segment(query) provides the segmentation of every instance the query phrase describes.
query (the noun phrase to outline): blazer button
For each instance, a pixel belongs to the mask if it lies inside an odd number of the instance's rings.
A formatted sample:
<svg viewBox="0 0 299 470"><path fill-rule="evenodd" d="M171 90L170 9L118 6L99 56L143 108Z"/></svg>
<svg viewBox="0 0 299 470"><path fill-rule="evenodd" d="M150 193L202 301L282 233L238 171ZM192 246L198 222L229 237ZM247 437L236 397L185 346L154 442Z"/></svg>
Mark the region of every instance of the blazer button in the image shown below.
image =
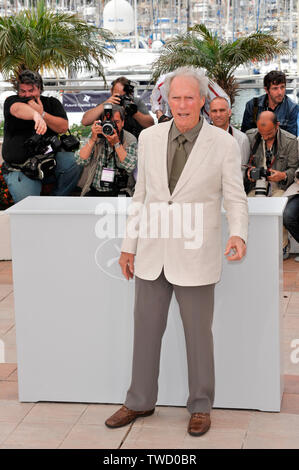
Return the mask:
<svg viewBox="0 0 299 470"><path fill-rule="evenodd" d="M171 201L168 201L169 206L170 205L173 204L173 201L169 200Z"/></svg>

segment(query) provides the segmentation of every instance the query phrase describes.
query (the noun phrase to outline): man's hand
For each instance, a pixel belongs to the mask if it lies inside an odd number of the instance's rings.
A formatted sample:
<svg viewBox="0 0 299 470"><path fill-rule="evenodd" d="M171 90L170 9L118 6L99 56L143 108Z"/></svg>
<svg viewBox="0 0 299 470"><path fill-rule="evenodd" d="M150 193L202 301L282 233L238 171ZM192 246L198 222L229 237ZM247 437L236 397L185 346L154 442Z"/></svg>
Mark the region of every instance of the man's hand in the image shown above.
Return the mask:
<svg viewBox="0 0 299 470"><path fill-rule="evenodd" d="M120 143L119 137L115 129L113 129L113 134L111 135L105 135L105 137L109 143L112 147L117 143Z"/></svg>
<svg viewBox="0 0 299 470"><path fill-rule="evenodd" d="M251 170L256 167L252 166L248 168L247 171L247 176L249 181L254 182L256 181L250 177Z"/></svg>
<svg viewBox="0 0 299 470"><path fill-rule="evenodd" d="M91 128L92 135L92 139L96 142L98 138L98 134L102 134L102 125L99 123L101 122L97 120L96 122L95 120Z"/></svg>
<svg viewBox="0 0 299 470"><path fill-rule="evenodd" d="M36 101L33 99L32 99L27 103L30 107L36 111L37 111L41 116L44 110L43 105L40 99L41 98L36 98L37 101Z"/></svg>
<svg viewBox="0 0 299 470"><path fill-rule="evenodd" d="M35 125L34 127L37 134L44 135L47 130L47 125L41 116L37 111L34 111L33 119L35 123Z"/></svg>
<svg viewBox="0 0 299 470"><path fill-rule="evenodd" d="M276 170L272 170L271 168L271 176L269 176L268 175L267 180L273 182L278 182L286 179L287 175L285 172L278 171Z"/></svg>
<svg viewBox="0 0 299 470"><path fill-rule="evenodd" d="M104 103L102 103L103 105L107 103L116 104L114 105L119 105L120 103L120 99L119 95L115 94L111 95Z"/></svg>
<svg viewBox="0 0 299 470"><path fill-rule="evenodd" d="M240 260L245 256L246 252L246 245L242 238L238 236L232 236L228 240L224 254L227 258L228 261L235 261ZM235 253L231 256L228 256L231 250Z"/></svg>
<svg viewBox="0 0 299 470"><path fill-rule="evenodd" d="M133 278L134 272L134 259L135 255L130 253L125 252L121 252L121 254L119 260L119 264L121 267L123 274L127 280Z"/></svg>

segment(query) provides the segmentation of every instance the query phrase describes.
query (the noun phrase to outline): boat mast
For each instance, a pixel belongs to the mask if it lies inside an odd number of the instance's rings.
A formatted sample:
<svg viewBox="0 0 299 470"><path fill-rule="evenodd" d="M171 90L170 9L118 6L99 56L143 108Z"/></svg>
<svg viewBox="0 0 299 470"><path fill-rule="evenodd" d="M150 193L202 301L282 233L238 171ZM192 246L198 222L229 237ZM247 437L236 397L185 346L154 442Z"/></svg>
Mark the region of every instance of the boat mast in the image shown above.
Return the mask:
<svg viewBox="0 0 299 470"><path fill-rule="evenodd" d="M226 0L227 4L226 17L226 23L225 30L226 42L229 38L229 23L230 7L230 0Z"/></svg>
<svg viewBox="0 0 299 470"><path fill-rule="evenodd" d="M138 49L139 49L139 40L138 35L137 18L137 0L134 0L134 13L135 31L135 48Z"/></svg>
<svg viewBox="0 0 299 470"><path fill-rule="evenodd" d="M186 11L186 23L187 33L190 26L190 0L187 0Z"/></svg>
<svg viewBox="0 0 299 470"><path fill-rule="evenodd" d="M289 56L289 71L291 71L290 65L291 65L292 58L293 52L293 0L290 0L290 7L289 5L290 10L289 11L290 15L290 19L289 38L289 47L291 51L291 53Z"/></svg>
<svg viewBox="0 0 299 470"><path fill-rule="evenodd" d="M297 73L299 76L299 16L297 13ZM299 0L297 0L297 12L299 12Z"/></svg>

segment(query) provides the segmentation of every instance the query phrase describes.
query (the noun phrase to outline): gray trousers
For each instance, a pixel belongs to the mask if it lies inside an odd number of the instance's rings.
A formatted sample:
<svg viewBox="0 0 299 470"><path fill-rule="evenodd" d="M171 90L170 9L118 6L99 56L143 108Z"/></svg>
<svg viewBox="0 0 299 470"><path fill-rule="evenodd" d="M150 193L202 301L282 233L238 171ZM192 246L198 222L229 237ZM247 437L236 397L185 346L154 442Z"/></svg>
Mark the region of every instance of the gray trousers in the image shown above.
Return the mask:
<svg viewBox="0 0 299 470"><path fill-rule="evenodd" d="M163 270L159 277L153 282L135 277L134 337L134 348L132 370L132 381L126 397L125 406L135 411L149 410L155 407L158 393L158 382L162 336L166 328L168 312L171 299L174 290L179 306L185 334L188 368L189 395L187 403L187 408L190 413L201 412L209 413L213 405L215 384L214 371L214 359L212 329L215 284L200 286L179 286L168 283Z"/></svg>

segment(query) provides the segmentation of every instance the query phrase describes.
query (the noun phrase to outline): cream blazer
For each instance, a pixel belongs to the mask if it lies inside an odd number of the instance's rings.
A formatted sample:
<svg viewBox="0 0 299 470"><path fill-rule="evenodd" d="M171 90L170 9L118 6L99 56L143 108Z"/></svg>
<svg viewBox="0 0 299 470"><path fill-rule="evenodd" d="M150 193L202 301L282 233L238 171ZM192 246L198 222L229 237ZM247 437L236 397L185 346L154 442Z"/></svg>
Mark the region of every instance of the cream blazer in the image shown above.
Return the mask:
<svg viewBox="0 0 299 470"><path fill-rule="evenodd" d="M288 197L293 196L299 194L299 169L298 167L295 173L295 182L291 184L283 194L284 197Z"/></svg>
<svg viewBox="0 0 299 470"><path fill-rule="evenodd" d="M143 130L139 137L138 160L138 176L131 207L142 206L144 211L135 211L128 217L126 234L121 251L135 254L135 273L138 277L149 280L154 280L159 276L163 268L168 281L176 285L187 286L205 285L218 282L220 278L223 256L221 230L221 209L222 197L229 227L229 236L237 235L247 242L248 216L247 198L243 188L240 150L237 142L229 133L209 124L205 121L175 188L171 196L168 186L167 163L167 153L168 135L172 120ZM164 230L157 232L156 227L169 226L169 234ZM155 226L152 236L147 232ZM180 224L180 217L186 222Z"/></svg>

